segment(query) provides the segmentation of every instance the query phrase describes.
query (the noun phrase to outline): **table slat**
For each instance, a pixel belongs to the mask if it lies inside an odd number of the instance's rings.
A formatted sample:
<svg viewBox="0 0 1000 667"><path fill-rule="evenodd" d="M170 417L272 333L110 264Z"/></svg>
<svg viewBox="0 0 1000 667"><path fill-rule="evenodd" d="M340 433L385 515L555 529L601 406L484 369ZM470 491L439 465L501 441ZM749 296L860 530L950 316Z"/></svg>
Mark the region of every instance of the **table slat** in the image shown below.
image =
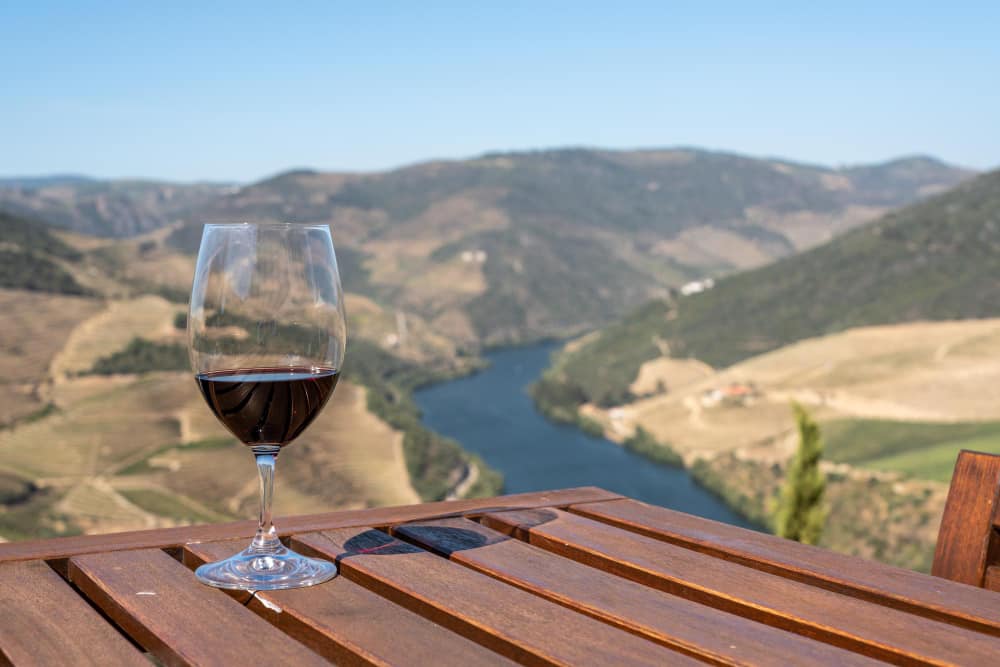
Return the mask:
<svg viewBox="0 0 1000 667"><path fill-rule="evenodd" d="M948 622L1000 635L1000 597L989 591L838 553L627 499L570 507L572 512L681 546L813 585Z"/></svg>
<svg viewBox="0 0 1000 667"><path fill-rule="evenodd" d="M364 664L387 665L433 665L463 667L470 665L514 665L511 661L398 605L342 576L327 583L304 589L277 591L258 591L247 607L321 655L343 665ZM185 561L192 566L226 557L243 547L242 542L226 541L185 546Z"/></svg>
<svg viewBox="0 0 1000 667"><path fill-rule="evenodd" d="M320 514L277 518L275 522L281 536L353 526L386 526L405 521L482 513L488 511L549 506L564 507L573 504L610 500L623 497L593 486L543 492L537 492L495 497L435 502L415 505L332 512ZM256 520L231 523L124 532L106 535L91 535L0 543L0 561L65 559L76 555L133 549L163 549L178 548L187 543L253 537L257 527Z"/></svg>
<svg viewBox="0 0 1000 667"><path fill-rule="evenodd" d="M759 621L796 632L881 659L911 663L936 664L990 664L1000 653L1000 638L885 607L744 566L558 510L541 509L483 516L485 525L527 539L532 544L638 582Z"/></svg>
<svg viewBox="0 0 1000 667"><path fill-rule="evenodd" d="M375 530L344 529L296 536L292 541L293 548L337 559L342 574L377 593L483 645L525 664L624 665L677 665L698 664L693 659L502 583Z"/></svg>
<svg viewBox="0 0 1000 667"><path fill-rule="evenodd" d="M171 665L283 664L324 665L329 663L300 643L289 637L220 591L200 584L189 570L160 550L137 550L79 556L71 559L68 570L73 583L137 642L157 657Z"/></svg>
<svg viewBox="0 0 1000 667"><path fill-rule="evenodd" d="M435 521L406 524L395 527L394 534L481 572L545 598L689 654L726 665L753 665L783 667L787 665L873 665L881 662L681 598L592 568L513 539L467 519L447 519Z"/></svg>
<svg viewBox="0 0 1000 667"><path fill-rule="evenodd" d="M114 626L103 618L65 581L43 561L0 564L0 663L21 666L44 666L56 664L149 667L148 661Z"/></svg>

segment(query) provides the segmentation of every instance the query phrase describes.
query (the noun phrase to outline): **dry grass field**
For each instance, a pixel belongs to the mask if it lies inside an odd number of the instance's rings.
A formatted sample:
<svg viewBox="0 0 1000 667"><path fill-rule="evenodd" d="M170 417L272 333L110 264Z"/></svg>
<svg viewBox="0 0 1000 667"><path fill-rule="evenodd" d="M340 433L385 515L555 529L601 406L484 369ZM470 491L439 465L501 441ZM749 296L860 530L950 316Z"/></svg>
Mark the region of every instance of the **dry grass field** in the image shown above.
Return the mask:
<svg viewBox="0 0 1000 667"><path fill-rule="evenodd" d="M488 287L482 268L482 264L475 261L464 261L459 254L444 262L431 261L431 253L443 244L439 239L429 240L402 239L372 242L366 245L366 249L373 257L365 264L371 272L370 278L373 283L395 292L394 302L409 310L417 310L423 313L439 313L464 304L485 292Z"/></svg>
<svg viewBox="0 0 1000 667"><path fill-rule="evenodd" d="M661 383L668 391L613 410L600 411L588 405L586 414L602 419L614 436L625 437L639 424L686 456L694 457L766 445L793 427L789 405L793 400L808 406L819 420L864 419L935 423L952 423L1000 420L1000 359L994 353L1000 344L1000 319L987 319L860 328L804 341L703 376L689 368L693 362L658 360L644 366L637 380L646 390Z"/></svg>
<svg viewBox="0 0 1000 667"><path fill-rule="evenodd" d="M418 362L437 361L452 359L455 355L455 343L421 318L411 313L386 309L368 298L360 295L348 294L345 300L345 307L348 314L351 337L374 341L390 349L400 357Z"/></svg>
<svg viewBox="0 0 1000 667"><path fill-rule="evenodd" d="M39 520L51 525L61 520L68 531L100 532L252 517L257 503L256 475L250 453L220 427L203 402L190 376L184 373L155 373L139 378L84 378L68 380L61 385L61 400L71 402L49 417L0 432L0 453L5 471L50 490L60 498ZM402 436L366 410L364 388L343 381L322 416L280 459L276 511L288 514L314 512L346 507L412 503L420 500L410 484L402 451Z"/></svg>
<svg viewBox="0 0 1000 667"><path fill-rule="evenodd" d="M682 388L712 375L714 371L709 365L694 359L676 359L669 357L661 357L645 363L641 366L638 375L629 388L634 395L640 396L650 394L670 392L675 388Z"/></svg>
<svg viewBox="0 0 1000 667"><path fill-rule="evenodd" d="M71 332L76 326L101 310L102 305L98 300L3 289L0 293L0 312L4 312L4 324L0 330L0 424L8 423L38 410L44 406L44 398L40 395L39 386L45 381L52 359L66 344Z"/></svg>

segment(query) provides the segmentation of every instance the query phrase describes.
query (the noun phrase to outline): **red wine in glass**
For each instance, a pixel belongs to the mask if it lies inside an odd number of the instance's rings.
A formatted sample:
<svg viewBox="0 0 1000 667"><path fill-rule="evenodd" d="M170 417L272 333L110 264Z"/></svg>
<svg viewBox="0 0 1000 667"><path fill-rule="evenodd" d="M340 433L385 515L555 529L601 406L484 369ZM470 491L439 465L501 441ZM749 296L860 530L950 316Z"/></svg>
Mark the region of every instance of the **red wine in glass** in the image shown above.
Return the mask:
<svg viewBox="0 0 1000 667"><path fill-rule="evenodd" d="M293 588L318 584L337 575L335 563L296 554L281 543L272 522L273 473L277 454L307 430L328 402L336 387L346 347L346 326L342 292L330 230L327 225L265 224L205 224L194 278L188 321L189 350L196 380L206 402L219 421L254 453L260 481L261 500L258 531L248 547L230 558L200 566L195 573L202 582L219 588L253 590Z"/></svg>
<svg viewBox="0 0 1000 667"><path fill-rule="evenodd" d="M297 437L318 415L335 389L339 376L337 369L290 367L286 368L257 368L203 373L196 376L204 398L219 421L242 442L250 446L262 443L270 443L283 447Z"/></svg>

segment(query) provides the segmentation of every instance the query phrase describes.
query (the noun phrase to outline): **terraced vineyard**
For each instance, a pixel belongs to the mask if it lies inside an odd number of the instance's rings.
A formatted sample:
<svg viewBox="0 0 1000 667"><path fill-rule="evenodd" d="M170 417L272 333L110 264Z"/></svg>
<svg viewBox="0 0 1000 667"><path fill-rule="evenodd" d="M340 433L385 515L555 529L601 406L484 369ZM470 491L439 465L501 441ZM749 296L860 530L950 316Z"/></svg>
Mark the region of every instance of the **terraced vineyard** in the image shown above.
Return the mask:
<svg viewBox="0 0 1000 667"><path fill-rule="evenodd" d="M56 254L62 271L87 286L84 295L63 295L50 283L37 290L0 289L0 303L12 317L0 336L0 363L10 367L0 391L4 425L0 430L0 538L10 539L144 528L251 517L257 504L257 481L251 455L218 424L203 402L187 367L186 337L183 330L187 284L193 269L192 259L162 244L169 229L122 242L50 233L39 223L31 222L39 248ZM281 461L276 512L305 513L338 508L410 503L447 495L473 460L456 445L424 430L418 420L393 418L406 403L408 387L426 374L423 363L449 373L461 367L451 342L433 333L417 316L391 313L364 296L348 295L348 307L354 315L346 375L327 409ZM469 493L496 493L499 479L483 466L480 484ZM407 340L398 341L399 317L407 319ZM26 238L24 225L6 228Z"/></svg>

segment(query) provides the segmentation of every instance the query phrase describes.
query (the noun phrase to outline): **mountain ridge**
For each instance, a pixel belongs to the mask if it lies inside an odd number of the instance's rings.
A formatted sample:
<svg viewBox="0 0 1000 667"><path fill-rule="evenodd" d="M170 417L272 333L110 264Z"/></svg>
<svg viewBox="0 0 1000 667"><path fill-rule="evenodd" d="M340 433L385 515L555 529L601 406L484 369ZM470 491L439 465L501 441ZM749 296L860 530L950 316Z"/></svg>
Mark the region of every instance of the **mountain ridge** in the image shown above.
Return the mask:
<svg viewBox="0 0 1000 667"><path fill-rule="evenodd" d="M898 205L963 180L970 172L925 158L901 158L883 164L838 169L687 148L628 151L577 148L488 153L468 160L435 160L377 173L326 172L297 168L239 188L161 188L146 183L43 188L35 193L0 189L0 209L14 202L30 213L65 226L83 226L91 234L107 212L106 233L124 235L178 221L168 240L174 247L194 253L205 221L276 221L330 224L352 288L389 306L416 313L450 338L473 347L568 336L603 325L650 298L663 297L684 282L764 264L823 241Z"/></svg>
<svg viewBox="0 0 1000 667"><path fill-rule="evenodd" d="M412 170L439 169L453 166L474 165L497 159L513 159L580 154L627 161L632 157L643 159L701 155L727 160L737 160L828 173L857 174L918 167L942 172L930 178L938 178L950 172L955 182L977 171L948 163L932 155L918 153L899 156L876 162L832 166L774 156L752 156L732 151L704 149L692 146L660 147L628 149L612 149L584 146L565 147L510 151L496 150L467 158L444 158L421 161L388 169L371 171L327 170L310 167L297 167L279 171L247 184L201 180L188 182L151 178L98 178L83 174L47 174L0 177L0 206L11 209L11 190L35 191L49 187L69 186L110 191L128 188L217 188L216 196L222 197L246 188L271 186L280 183L285 184L299 177L334 177L347 181L379 177ZM92 230L74 229L86 233L96 233ZM73 229L59 221L49 221ZM129 235L149 229L130 231Z"/></svg>
<svg viewBox="0 0 1000 667"><path fill-rule="evenodd" d="M131 237L163 227L176 221L198 206L227 191L234 186L207 183L181 184L133 179L111 180L56 176L52 178L34 177L0 180L0 209L25 218L40 219L53 226L93 236L116 238Z"/></svg>
<svg viewBox="0 0 1000 667"><path fill-rule="evenodd" d="M281 173L218 198L199 211L203 219L274 220L331 224L338 244L369 273L369 294L388 304L414 310L454 339L473 344L501 344L576 333L602 324L688 280L772 261L869 219L898 202L912 200L923 187L945 187L966 178L968 172L922 158L909 158L854 172L691 149L616 151L579 148L490 153L468 160L436 160L373 174L297 170ZM193 253L199 235L196 221L173 237L177 245Z"/></svg>

